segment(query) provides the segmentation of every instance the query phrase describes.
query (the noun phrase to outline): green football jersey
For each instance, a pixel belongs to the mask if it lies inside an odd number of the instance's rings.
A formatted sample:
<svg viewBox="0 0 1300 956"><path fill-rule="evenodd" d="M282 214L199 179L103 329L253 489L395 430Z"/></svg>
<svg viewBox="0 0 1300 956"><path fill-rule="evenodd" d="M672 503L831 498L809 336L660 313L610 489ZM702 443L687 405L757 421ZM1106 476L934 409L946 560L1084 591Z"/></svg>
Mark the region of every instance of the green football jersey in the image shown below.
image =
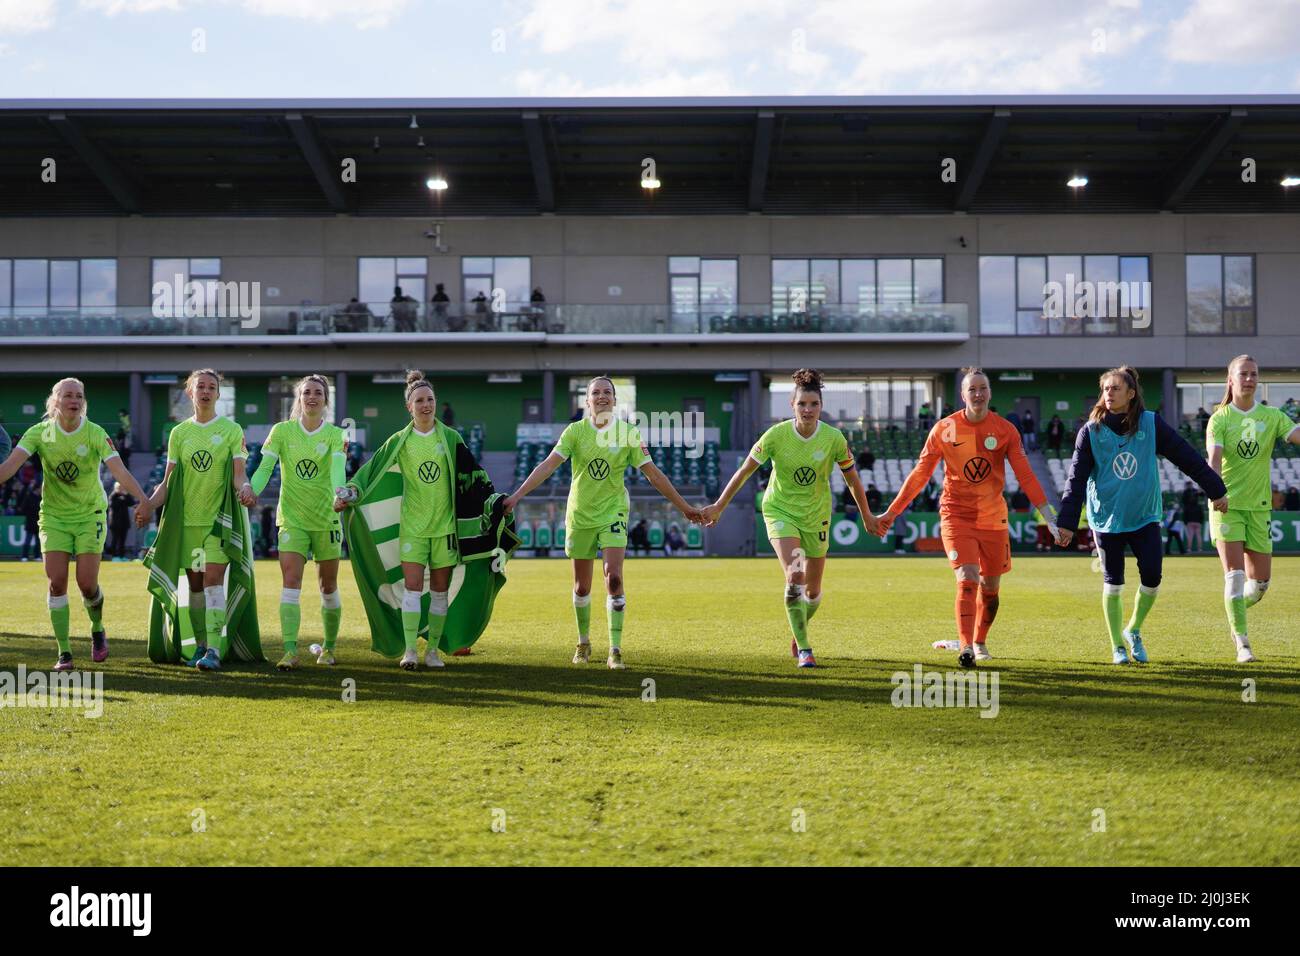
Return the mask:
<svg viewBox="0 0 1300 956"><path fill-rule="evenodd" d="M201 425L193 417L177 424L168 438L167 463L184 466L184 524L188 526L209 526L215 521L224 497L229 467L233 459L246 459L247 455L242 428L234 420L218 416Z"/></svg>
<svg viewBox="0 0 1300 956"><path fill-rule="evenodd" d="M452 472L450 451L436 426L424 435L413 428L399 451L399 464L404 481L399 533L407 537L437 537L455 533L456 529L452 488Z"/></svg>
<svg viewBox="0 0 1300 956"><path fill-rule="evenodd" d="M570 529L592 529L627 521L629 501L623 473L628 466L640 468L652 460L636 427L625 421L616 419L598 430L589 418L568 424L553 451L571 462L572 480L566 507L566 526Z"/></svg>
<svg viewBox="0 0 1300 956"><path fill-rule="evenodd" d="M811 438L800 436L792 419L778 423L767 430L751 449L750 456L761 465L770 459L773 464L772 477L764 493L762 506L765 513L770 510L792 520L801 528L815 528L831 515L831 494L829 480L832 469L851 457L845 435L838 429L821 421Z"/></svg>
<svg viewBox="0 0 1300 956"><path fill-rule="evenodd" d="M106 495L100 480L100 463L119 455L104 428L83 418L73 432L65 432L56 419L49 419L30 426L16 446L40 458L44 477L40 513L41 518L69 524L81 523L102 515L106 507Z"/></svg>
<svg viewBox="0 0 1300 956"><path fill-rule="evenodd" d="M279 527L290 527L307 531L322 531L336 528L339 518L332 509L334 494L331 472L335 457L345 458L345 438L343 429L325 421L312 433L307 432L299 420L279 422L272 428L262 447L263 454L275 456L279 461L281 484L276 520Z"/></svg>
<svg viewBox="0 0 1300 956"><path fill-rule="evenodd" d="M1272 510L1272 494L1270 466L1274 443L1286 439L1297 426L1278 408L1256 403L1249 411L1243 412L1230 403L1216 411L1209 420L1206 431L1207 451L1219 446L1223 447L1222 477L1228 491L1229 505L1233 510L1268 511Z"/></svg>

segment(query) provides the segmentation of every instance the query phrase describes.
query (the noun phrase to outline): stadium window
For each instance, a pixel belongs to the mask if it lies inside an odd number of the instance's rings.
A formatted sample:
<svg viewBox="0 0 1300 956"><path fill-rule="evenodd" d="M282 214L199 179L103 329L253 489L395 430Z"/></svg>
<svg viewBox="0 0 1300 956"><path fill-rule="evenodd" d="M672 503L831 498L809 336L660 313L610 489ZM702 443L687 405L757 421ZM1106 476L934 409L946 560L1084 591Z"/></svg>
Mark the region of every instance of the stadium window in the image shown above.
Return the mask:
<svg viewBox="0 0 1300 956"><path fill-rule="evenodd" d="M981 335L1151 335L1149 257L1109 255L1036 255L1032 256L981 256L979 265L980 287L979 295ZM1055 295L1060 308L1048 308L1049 295Z"/></svg>
<svg viewBox="0 0 1300 956"><path fill-rule="evenodd" d="M529 306L531 298L531 261L529 257L462 257L462 291L464 303L471 303L480 292L490 301L494 298L494 290L500 289L505 293L502 311L517 312Z"/></svg>
<svg viewBox="0 0 1300 956"><path fill-rule="evenodd" d="M404 296L410 296L417 304L417 315L423 313L427 280L427 260L423 257L359 257L358 262L358 298L377 316L387 316L395 288L400 287Z"/></svg>
<svg viewBox="0 0 1300 956"><path fill-rule="evenodd" d="M1187 255L1186 260L1187 326L1188 334L1205 335L1256 335L1253 292L1254 280L1254 256Z"/></svg>
<svg viewBox="0 0 1300 956"><path fill-rule="evenodd" d="M919 412L923 405L930 404L931 422L941 416L937 397L943 394L934 376L919 375L912 377L887 376L852 379L826 379L823 388L823 419L841 428L860 429L870 424L885 426L891 424L908 428L919 426ZM788 381L769 382L768 422L773 423L792 417L790 403L791 387Z"/></svg>
<svg viewBox="0 0 1300 956"><path fill-rule="evenodd" d="M672 329L676 332L696 332L705 330L706 317L734 315L737 299L738 277L738 261L733 258L704 258L692 256L670 256L669 261L669 288Z"/></svg>
<svg viewBox="0 0 1300 956"><path fill-rule="evenodd" d="M116 259L0 259L0 314L40 316L50 311L79 311L90 308L114 307L116 303Z"/></svg>
<svg viewBox="0 0 1300 956"><path fill-rule="evenodd" d="M939 303L943 301L943 260L939 258L881 258L873 259L772 259L772 307L774 316L802 312L823 306L835 308L857 306L859 314L871 312L880 306Z"/></svg>
<svg viewBox="0 0 1300 956"><path fill-rule="evenodd" d="M152 260L151 277L151 288L159 283L174 287L178 282L182 290L191 280L204 286L204 308L206 314L215 314L217 306L218 284L221 274L221 258L156 258ZM178 317L184 314L184 294L174 297L173 315L159 317Z"/></svg>

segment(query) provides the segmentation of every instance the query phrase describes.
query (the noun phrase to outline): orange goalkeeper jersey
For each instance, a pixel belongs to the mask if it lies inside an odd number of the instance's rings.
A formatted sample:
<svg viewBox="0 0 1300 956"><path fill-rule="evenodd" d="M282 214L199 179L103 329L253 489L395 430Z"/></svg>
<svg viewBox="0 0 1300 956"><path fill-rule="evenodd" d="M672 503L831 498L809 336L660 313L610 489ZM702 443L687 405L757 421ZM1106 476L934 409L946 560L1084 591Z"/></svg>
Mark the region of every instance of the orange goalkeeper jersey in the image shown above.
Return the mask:
<svg viewBox="0 0 1300 956"><path fill-rule="evenodd" d="M928 483L941 457L944 463L945 476L939 505L941 520L948 530L1007 530L1007 506L1003 495L1005 484L1005 463L1008 459L1022 488L1035 507L1046 507L1046 497L1027 460L1018 431L1009 421L992 411L978 424L968 422L964 408L937 422L931 430L921 455L886 513L896 518Z"/></svg>

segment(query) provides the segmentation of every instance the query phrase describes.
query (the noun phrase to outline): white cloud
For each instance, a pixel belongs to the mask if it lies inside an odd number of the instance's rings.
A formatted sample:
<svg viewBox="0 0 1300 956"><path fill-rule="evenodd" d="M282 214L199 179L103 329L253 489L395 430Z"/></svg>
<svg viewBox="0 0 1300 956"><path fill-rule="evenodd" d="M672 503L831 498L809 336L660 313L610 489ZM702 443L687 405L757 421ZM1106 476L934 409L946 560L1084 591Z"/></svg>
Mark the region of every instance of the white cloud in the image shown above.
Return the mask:
<svg viewBox="0 0 1300 956"><path fill-rule="evenodd" d="M1257 60L1294 56L1300 48L1300 24L1296 4L1271 0L1195 0L1185 14L1171 25L1164 52L1170 61L1185 63L1224 63L1248 65Z"/></svg>
<svg viewBox="0 0 1300 956"><path fill-rule="evenodd" d="M745 91L737 89L728 75L721 70L706 70L690 74L683 74L676 71L611 83L590 85L563 72L542 69L518 71L512 79L520 95L557 98L566 97L636 97L640 96L673 97L728 96L744 95Z"/></svg>
<svg viewBox="0 0 1300 956"><path fill-rule="evenodd" d="M322 22L338 18L354 19L357 27L363 29L387 26L408 4L408 0L240 0L240 5L246 10L256 15L310 20ZM202 0L79 0L84 9L98 10L111 17L121 13L144 14L162 11L198 10L207 4ZM226 4L232 0L220 0Z"/></svg>
<svg viewBox="0 0 1300 956"><path fill-rule="evenodd" d="M13 33L28 33L50 28L54 24L55 4L54 0L0 0L0 34Z"/></svg>

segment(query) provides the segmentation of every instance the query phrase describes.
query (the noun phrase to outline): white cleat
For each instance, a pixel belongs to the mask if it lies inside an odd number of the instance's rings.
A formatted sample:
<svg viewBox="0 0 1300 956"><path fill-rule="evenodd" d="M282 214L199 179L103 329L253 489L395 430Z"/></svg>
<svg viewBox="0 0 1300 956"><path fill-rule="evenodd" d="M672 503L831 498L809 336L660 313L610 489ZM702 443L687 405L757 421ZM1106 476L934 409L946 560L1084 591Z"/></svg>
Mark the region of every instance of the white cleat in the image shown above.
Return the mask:
<svg viewBox="0 0 1300 956"><path fill-rule="evenodd" d="M591 650L591 646L589 642L581 642L577 644L572 663L577 664L587 664L590 660Z"/></svg>
<svg viewBox="0 0 1300 956"><path fill-rule="evenodd" d="M1237 649L1237 662L1244 663L1255 662L1256 658L1253 654L1252 650L1248 641L1245 637L1234 636Z"/></svg>
<svg viewBox="0 0 1300 956"><path fill-rule="evenodd" d="M608 669L625 669L625 665L622 658L621 651L619 648L611 648L608 655L607 662Z"/></svg>
<svg viewBox="0 0 1300 956"><path fill-rule="evenodd" d="M404 653L399 665L403 670L415 670L418 665L418 653L413 649L407 649Z"/></svg>
<svg viewBox="0 0 1300 956"><path fill-rule="evenodd" d="M445 664L438 654L436 647L430 647L427 652L424 658L425 667L431 669L440 669L445 667Z"/></svg>
<svg viewBox="0 0 1300 956"><path fill-rule="evenodd" d="M976 661L984 661L991 660L992 656L984 643L976 642L974 646L975 648L975 657Z"/></svg>
<svg viewBox="0 0 1300 956"><path fill-rule="evenodd" d="M336 660L334 656L333 651L325 648L321 644L313 643L309 649L312 654L316 656L316 662L323 665L332 666L336 664Z"/></svg>

